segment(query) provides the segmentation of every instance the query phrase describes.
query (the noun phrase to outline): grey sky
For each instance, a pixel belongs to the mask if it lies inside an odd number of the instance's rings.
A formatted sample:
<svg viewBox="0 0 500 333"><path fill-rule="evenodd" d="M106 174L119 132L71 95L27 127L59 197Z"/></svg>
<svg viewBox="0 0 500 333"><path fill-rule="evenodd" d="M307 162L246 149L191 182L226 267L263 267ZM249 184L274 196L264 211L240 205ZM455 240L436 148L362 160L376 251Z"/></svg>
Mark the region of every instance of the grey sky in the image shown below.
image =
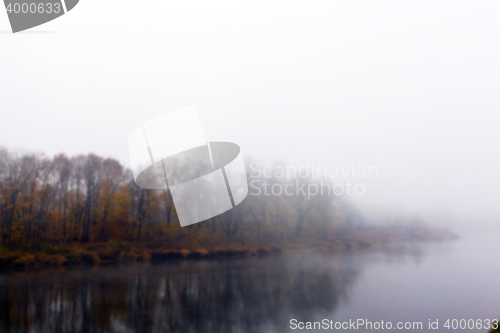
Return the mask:
<svg viewBox="0 0 500 333"><path fill-rule="evenodd" d="M472 2L468 1L236 1L82 0L73 11L54 21L31 30L55 33L0 34L0 144L7 147L70 154L93 152L128 162L127 137L131 130L146 120L169 110L192 104L197 106L207 139L235 142L247 153L270 162L282 160L295 164L313 161L319 165L377 165L380 172L379 178L366 181L367 193L359 202L401 206L424 211L441 209L457 214L499 215L500 159L498 153L500 114L500 45L500 3L493 1ZM0 31L10 30L6 13L0 10Z"/></svg>

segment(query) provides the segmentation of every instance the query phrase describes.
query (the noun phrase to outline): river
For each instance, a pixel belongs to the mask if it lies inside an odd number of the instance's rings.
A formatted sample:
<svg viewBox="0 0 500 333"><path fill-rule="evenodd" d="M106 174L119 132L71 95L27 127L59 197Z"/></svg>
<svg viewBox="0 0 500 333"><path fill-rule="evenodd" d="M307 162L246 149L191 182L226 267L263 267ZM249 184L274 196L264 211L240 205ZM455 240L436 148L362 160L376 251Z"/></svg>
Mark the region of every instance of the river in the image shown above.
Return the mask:
<svg viewBox="0 0 500 333"><path fill-rule="evenodd" d="M294 332L309 322L317 322L335 329L335 323L354 332L352 322L360 323L356 331L369 331L368 322L381 328L376 331L388 331L387 322L392 326L422 323L421 330L418 326L402 331L445 332L455 331L444 327L447 319L459 326L461 319L474 320L474 328L456 331L486 332L487 321L500 318L500 250L497 233L473 233L459 240L437 243L395 245L390 247L339 254L319 254L307 251L273 257L236 260L171 262L155 265L149 263L66 269L51 269L38 272L0 274L0 332ZM438 329L429 329L429 323L437 321ZM380 326L383 319L384 329Z"/></svg>

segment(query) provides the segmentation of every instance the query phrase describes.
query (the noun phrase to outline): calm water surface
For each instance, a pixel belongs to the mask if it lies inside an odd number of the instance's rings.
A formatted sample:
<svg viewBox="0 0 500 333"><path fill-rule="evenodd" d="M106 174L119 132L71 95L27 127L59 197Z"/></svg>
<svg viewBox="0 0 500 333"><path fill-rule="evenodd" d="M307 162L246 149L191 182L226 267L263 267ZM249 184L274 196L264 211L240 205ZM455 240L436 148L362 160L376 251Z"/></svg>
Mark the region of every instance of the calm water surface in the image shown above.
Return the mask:
<svg viewBox="0 0 500 333"><path fill-rule="evenodd" d="M500 254L497 234L473 234L458 241L436 244L408 245L387 249L338 255L320 255L307 252L260 259L171 263L156 265L145 264L79 269L71 271L49 270L37 273L0 274L0 332L298 332L289 328L291 319L306 322L326 319L340 322L361 319L373 322L423 322L422 332L426 332L429 320L439 320L440 332L454 331L442 327L447 319L495 319L500 317ZM484 332L488 330L467 329L457 331Z"/></svg>

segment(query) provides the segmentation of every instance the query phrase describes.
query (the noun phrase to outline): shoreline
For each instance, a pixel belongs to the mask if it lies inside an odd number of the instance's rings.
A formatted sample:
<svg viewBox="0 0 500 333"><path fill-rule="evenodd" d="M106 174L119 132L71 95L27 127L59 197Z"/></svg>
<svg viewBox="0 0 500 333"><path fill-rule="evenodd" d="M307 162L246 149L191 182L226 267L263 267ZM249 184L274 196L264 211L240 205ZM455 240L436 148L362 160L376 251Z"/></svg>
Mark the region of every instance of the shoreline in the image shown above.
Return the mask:
<svg viewBox="0 0 500 333"><path fill-rule="evenodd" d="M150 262L155 263L171 261L200 260L226 260L256 257L265 257L279 255L283 253L304 250L312 250L324 253L341 253L363 249L373 248L378 246L406 242L420 243L429 241L433 242L460 238L456 234L444 229L421 227L376 227L372 226L343 231L331 239L317 240L298 239L286 242L261 243L231 242L217 246L211 246L179 244L174 246L167 246L145 241L92 243L84 244L77 242L61 245L48 245L44 250L7 250L3 249L0 253L0 273L5 273L23 271L36 271L48 268L102 265L117 263Z"/></svg>

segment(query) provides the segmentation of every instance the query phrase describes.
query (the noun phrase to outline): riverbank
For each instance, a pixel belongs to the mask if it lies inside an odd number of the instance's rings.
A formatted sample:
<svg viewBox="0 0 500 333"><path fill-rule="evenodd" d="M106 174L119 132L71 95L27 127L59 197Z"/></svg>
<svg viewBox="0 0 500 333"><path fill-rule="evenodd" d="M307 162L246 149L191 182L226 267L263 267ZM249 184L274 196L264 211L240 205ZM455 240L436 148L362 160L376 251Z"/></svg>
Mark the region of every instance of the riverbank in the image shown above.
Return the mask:
<svg viewBox="0 0 500 333"><path fill-rule="evenodd" d="M263 242L226 242L217 246L178 245L174 246L157 242L135 241L111 241L104 243L95 243L82 244L78 242L66 244L46 244L40 249L35 250L23 249L0 249L0 271L8 271L25 270L78 265L99 265L112 263L143 262L157 262L173 260L198 260L202 259L211 260L215 259L220 260L253 257L263 257L281 254L283 252L297 251L306 249L329 253L337 253L375 247L373 246L402 242L417 242L449 240L459 238L455 234L447 230L420 226L380 227L367 227L346 229L338 232L334 237L327 239L310 240L297 238L292 241L267 243Z"/></svg>

